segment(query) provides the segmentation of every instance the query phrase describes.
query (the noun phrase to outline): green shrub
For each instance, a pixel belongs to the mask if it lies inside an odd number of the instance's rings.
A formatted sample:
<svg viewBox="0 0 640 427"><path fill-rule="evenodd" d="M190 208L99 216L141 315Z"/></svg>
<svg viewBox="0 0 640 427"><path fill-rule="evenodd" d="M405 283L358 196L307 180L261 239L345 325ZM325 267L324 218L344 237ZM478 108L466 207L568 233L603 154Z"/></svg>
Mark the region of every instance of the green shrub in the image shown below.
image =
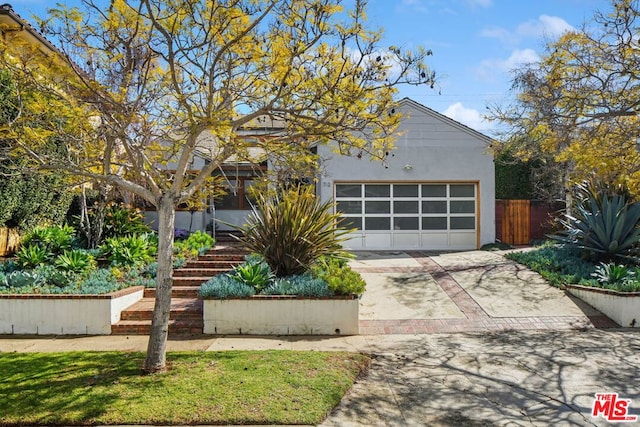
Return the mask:
<svg viewBox="0 0 640 427"><path fill-rule="evenodd" d="M331 291L337 295L351 295L349 294L361 295L365 292L366 283L359 274L351 269L344 259L332 257L322 257L313 264L311 271L313 276L323 280Z"/></svg>
<svg viewBox="0 0 640 427"><path fill-rule="evenodd" d="M600 263L595 267L595 271L592 274L599 284L608 286L623 285L632 281L635 279L635 272L629 267L625 265L612 263Z"/></svg>
<svg viewBox="0 0 640 427"><path fill-rule="evenodd" d="M263 261L253 261L251 262L246 262L236 266L230 274L235 280L255 289L256 293L260 293L260 291L269 285L274 276L268 264Z"/></svg>
<svg viewBox="0 0 640 427"><path fill-rule="evenodd" d="M28 271L14 271L8 274L5 279L9 288L20 288L31 287L40 285L44 282L43 277L36 272L32 271Z"/></svg>
<svg viewBox="0 0 640 427"><path fill-rule="evenodd" d="M78 249L70 250L65 251L55 259L54 264L56 267L64 271L68 271L76 273L81 273L95 266L95 261L93 257L85 251Z"/></svg>
<svg viewBox="0 0 640 427"><path fill-rule="evenodd" d="M157 251L157 247L153 246L152 241L143 235L134 236L114 237L107 239L101 247L103 252L111 263L115 265L132 266L138 266L152 261L154 256Z"/></svg>
<svg viewBox="0 0 640 427"><path fill-rule="evenodd" d="M201 256L203 254L212 248L215 244L215 239L211 236L201 231L196 231L191 233L188 238L184 241L189 249L196 249Z"/></svg>
<svg viewBox="0 0 640 427"><path fill-rule="evenodd" d="M179 256L175 256L177 257L174 257L173 266L173 268L181 268L187 265L187 260L183 257Z"/></svg>
<svg viewBox="0 0 640 427"><path fill-rule="evenodd" d="M583 280L589 280L596 267L592 263L582 258L582 250L573 246L567 246L555 244L550 242L534 250L509 253L504 257L518 262L541 274L547 280L557 286L561 286L571 283L576 284Z"/></svg>
<svg viewBox="0 0 640 427"><path fill-rule="evenodd" d="M77 281L77 277L71 272L59 270L50 264L37 267L32 271L40 277L41 277L42 286L50 286L60 288L66 287Z"/></svg>
<svg viewBox="0 0 640 427"><path fill-rule="evenodd" d="M303 275L292 276L284 278L278 278L269 286L262 291L262 294L269 295L292 295L312 297L321 297L332 296L333 292L328 288L327 283L323 280L312 276L312 275L308 273Z"/></svg>
<svg viewBox="0 0 640 427"><path fill-rule="evenodd" d="M574 216L565 215L564 219L560 221L565 229L562 235L549 236L563 243L577 247L593 255L597 260L602 259L608 260L617 257L629 258L637 255L638 245L640 241L640 202L629 203L624 194L610 194L586 184L578 187L580 194L580 199L577 204Z"/></svg>
<svg viewBox="0 0 640 427"><path fill-rule="evenodd" d="M209 297L223 299L238 297L248 297L255 294L255 290L254 288L236 280L237 279L225 274L224 274L213 277L202 285L199 291L200 296L204 298Z"/></svg>
<svg viewBox="0 0 640 427"><path fill-rule="evenodd" d="M52 255L47 249L48 248L31 243L21 247L16 254L17 259L19 264L25 268L33 268L37 266L46 264L50 259Z"/></svg>
<svg viewBox="0 0 640 427"><path fill-rule="evenodd" d="M62 252L71 248L75 242L75 230L71 227L67 225L62 226L42 227L37 227L26 233L22 240L22 245L36 245L46 249L50 253L54 256L61 254Z"/></svg>
<svg viewBox="0 0 640 427"><path fill-rule="evenodd" d="M79 284L76 293L81 294L101 294L113 292L129 285L120 283L112 273L110 269L98 269L91 272L91 274Z"/></svg>
<svg viewBox="0 0 640 427"><path fill-rule="evenodd" d="M149 226L145 224L143 212L136 208L129 207L124 204L109 203L105 209L103 232L104 240L114 237L135 236L152 232Z"/></svg>
<svg viewBox="0 0 640 427"><path fill-rule="evenodd" d="M349 231L338 227L343 216L332 211L334 205L330 202L321 203L314 193L312 187L299 187L280 191L277 196L270 198L260 193L256 200L256 210L250 214L247 225L239 228L242 233L241 241L250 251L262 254L277 278L305 273L314 261L324 255L340 255L344 253L340 243L345 240Z"/></svg>
<svg viewBox="0 0 640 427"><path fill-rule="evenodd" d="M20 269L19 265L16 261L12 260L8 260L3 263L0 263L0 272L9 273L16 270Z"/></svg>

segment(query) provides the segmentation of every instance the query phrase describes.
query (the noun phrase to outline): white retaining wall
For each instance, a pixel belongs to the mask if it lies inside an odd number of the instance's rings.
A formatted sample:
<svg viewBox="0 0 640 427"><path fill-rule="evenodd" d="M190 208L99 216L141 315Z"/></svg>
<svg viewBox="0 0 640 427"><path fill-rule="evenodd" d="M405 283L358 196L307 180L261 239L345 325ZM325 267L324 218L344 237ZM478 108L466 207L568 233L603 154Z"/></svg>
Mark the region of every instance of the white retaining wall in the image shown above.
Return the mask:
<svg viewBox="0 0 640 427"><path fill-rule="evenodd" d="M229 299L225 300L209 299L204 299L204 333L221 335L230 334L275 335L355 335L359 333L359 302L358 298L348 299L310 299L279 297L254 297L246 299Z"/></svg>
<svg viewBox="0 0 640 427"><path fill-rule="evenodd" d="M626 293L591 287L571 285L567 287L569 293L582 300L607 316L619 325L623 327L640 327L640 293Z"/></svg>
<svg viewBox="0 0 640 427"><path fill-rule="evenodd" d="M0 295L0 334L70 335L111 335L111 325L118 322L122 311L142 298L144 287L133 287L112 293L103 295Z"/></svg>

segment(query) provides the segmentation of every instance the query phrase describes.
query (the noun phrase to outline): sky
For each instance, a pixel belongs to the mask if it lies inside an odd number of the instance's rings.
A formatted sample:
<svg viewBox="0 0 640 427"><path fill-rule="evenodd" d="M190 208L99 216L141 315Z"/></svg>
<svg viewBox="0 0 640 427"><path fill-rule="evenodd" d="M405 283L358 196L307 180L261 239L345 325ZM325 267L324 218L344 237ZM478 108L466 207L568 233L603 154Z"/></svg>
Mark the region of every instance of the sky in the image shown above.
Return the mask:
<svg viewBox="0 0 640 427"><path fill-rule="evenodd" d="M593 17L595 11L610 11L611 0L369 0L368 19L372 27L384 29L383 47L393 45L409 49L422 46L434 52L427 62L438 78L436 88L406 86L400 88L399 98L408 97L491 137L495 132L495 125L484 120L488 105L507 105L512 98L510 70L534 61L544 52L545 40L553 40L565 31L577 28ZM16 12L29 21L32 15L46 17L46 9L54 3L50 0L12 0L11 4ZM79 0L66 0L68 6L80 4Z"/></svg>

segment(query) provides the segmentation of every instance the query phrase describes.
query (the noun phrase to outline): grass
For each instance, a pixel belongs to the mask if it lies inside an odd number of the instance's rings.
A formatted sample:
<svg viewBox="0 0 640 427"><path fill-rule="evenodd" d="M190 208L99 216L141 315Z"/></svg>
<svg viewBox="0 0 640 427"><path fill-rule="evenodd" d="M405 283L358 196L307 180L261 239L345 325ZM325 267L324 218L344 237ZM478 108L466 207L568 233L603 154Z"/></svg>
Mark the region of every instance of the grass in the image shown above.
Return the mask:
<svg viewBox="0 0 640 427"><path fill-rule="evenodd" d="M22 425L155 424L318 424L340 400L356 379L368 367L370 358L356 353L272 351L228 351L224 352L181 352L168 354L168 372L146 376L141 375L144 353L129 352L0 353L0 403L0 425L18 424Z"/></svg>

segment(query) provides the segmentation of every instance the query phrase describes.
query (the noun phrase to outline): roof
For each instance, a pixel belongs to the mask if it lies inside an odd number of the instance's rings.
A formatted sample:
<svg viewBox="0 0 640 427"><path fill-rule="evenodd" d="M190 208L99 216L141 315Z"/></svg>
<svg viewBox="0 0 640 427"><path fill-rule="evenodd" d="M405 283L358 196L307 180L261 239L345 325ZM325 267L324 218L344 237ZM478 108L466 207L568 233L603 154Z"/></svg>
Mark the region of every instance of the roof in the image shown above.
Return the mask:
<svg viewBox="0 0 640 427"><path fill-rule="evenodd" d="M399 101L398 105L407 105L426 114L438 119L448 124L489 144L493 144L495 141L490 137L486 135L436 111L407 97L405 97Z"/></svg>
<svg viewBox="0 0 640 427"><path fill-rule="evenodd" d="M22 37L29 43L39 45L45 53L55 52L56 53L61 54L59 50L39 32L31 25L14 11L11 5L9 3L0 5L0 23L3 27L0 31L19 32Z"/></svg>

